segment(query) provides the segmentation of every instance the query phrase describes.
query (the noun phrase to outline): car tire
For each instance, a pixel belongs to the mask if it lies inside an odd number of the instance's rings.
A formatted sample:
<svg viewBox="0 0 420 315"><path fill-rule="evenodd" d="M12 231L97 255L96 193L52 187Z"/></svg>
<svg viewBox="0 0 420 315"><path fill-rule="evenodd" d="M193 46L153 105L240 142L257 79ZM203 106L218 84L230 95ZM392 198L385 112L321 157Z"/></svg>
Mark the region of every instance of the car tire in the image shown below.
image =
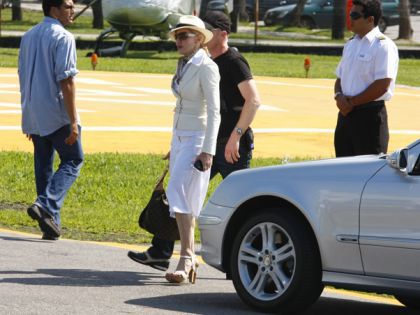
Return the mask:
<svg viewBox="0 0 420 315"><path fill-rule="evenodd" d="M387 21L383 18L381 18L378 23L378 27L381 32L384 33L386 31L387 27Z"/></svg>
<svg viewBox="0 0 420 315"><path fill-rule="evenodd" d="M264 21L264 25L267 26L272 26L276 24L274 23L270 20L265 19Z"/></svg>
<svg viewBox="0 0 420 315"><path fill-rule="evenodd" d="M413 296L399 295L395 295L395 298L404 305L409 308L415 310L420 310L420 297L418 296Z"/></svg>
<svg viewBox="0 0 420 315"><path fill-rule="evenodd" d="M323 290L321 261L317 245L312 232L303 219L283 208L269 208L262 210L255 216L248 219L237 234L234 240L230 263L232 278L235 289L242 300L251 307L264 312L286 312L303 310L316 301Z"/></svg>
<svg viewBox="0 0 420 315"><path fill-rule="evenodd" d="M307 16L301 18L301 26L305 28L312 29L313 29L317 26L316 25L313 19L309 17L305 17Z"/></svg>

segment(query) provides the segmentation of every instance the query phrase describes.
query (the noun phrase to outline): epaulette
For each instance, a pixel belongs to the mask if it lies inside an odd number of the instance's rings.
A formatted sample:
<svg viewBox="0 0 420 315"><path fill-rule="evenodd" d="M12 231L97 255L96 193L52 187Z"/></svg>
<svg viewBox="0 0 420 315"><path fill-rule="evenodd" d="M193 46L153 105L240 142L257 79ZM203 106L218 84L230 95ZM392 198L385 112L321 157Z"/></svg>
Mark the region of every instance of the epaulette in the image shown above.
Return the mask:
<svg viewBox="0 0 420 315"><path fill-rule="evenodd" d="M350 40L354 39L355 35L351 36L347 41L352 41Z"/></svg>
<svg viewBox="0 0 420 315"><path fill-rule="evenodd" d="M380 35L376 37L378 40L384 40L387 38L383 35Z"/></svg>

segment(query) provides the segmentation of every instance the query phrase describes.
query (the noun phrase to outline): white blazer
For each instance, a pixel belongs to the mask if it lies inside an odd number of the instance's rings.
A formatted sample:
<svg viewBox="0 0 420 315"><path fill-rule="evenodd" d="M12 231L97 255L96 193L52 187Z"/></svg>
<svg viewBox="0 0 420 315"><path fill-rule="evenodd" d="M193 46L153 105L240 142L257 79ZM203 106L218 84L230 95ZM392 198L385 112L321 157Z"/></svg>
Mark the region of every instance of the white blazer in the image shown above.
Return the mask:
<svg viewBox="0 0 420 315"><path fill-rule="evenodd" d="M187 68L180 81L177 88L172 87L172 91L177 99L173 123L174 130L205 131L205 136L202 151L214 155L216 150L216 144L220 121L220 97L219 86L220 76L218 66L214 63L202 48L187 62Z"/></svg>

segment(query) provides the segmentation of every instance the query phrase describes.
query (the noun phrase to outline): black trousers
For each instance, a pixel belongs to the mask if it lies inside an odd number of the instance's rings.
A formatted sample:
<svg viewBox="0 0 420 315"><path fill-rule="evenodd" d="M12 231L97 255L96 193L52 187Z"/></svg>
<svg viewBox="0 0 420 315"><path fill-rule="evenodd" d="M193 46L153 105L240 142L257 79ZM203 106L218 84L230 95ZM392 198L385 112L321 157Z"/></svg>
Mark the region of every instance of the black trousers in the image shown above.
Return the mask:
<svg viewBox="0 0 420 315"><path fill-rule="evenodd" d="M225 159L224 154L225 147L229 138L222 140L218 139L217 143L216 154L213 159L213 164L211 170L210 180L211 179L220 172L223 179L233 172L239 170L249 168L252 157L252 152L254 145L254 138L252 129L249 127L243 137L241 138L239 150L240 154L240 158L236 163L232 164L228 163ZM154 258L168 259L172 256L175 242L173 241L161 239L155 236L152 238L152 246L148 249L148 253Z"/></svg>
<svg viewBox="0 0 420 315"><path fill-rule="evenodd" d="M383 105L375 106L363 106L352 111L346 117L339 113L335 132L334 141L336 156L340 157L372 154L387 153L389 138L388 121L386 107Z"/></svg>

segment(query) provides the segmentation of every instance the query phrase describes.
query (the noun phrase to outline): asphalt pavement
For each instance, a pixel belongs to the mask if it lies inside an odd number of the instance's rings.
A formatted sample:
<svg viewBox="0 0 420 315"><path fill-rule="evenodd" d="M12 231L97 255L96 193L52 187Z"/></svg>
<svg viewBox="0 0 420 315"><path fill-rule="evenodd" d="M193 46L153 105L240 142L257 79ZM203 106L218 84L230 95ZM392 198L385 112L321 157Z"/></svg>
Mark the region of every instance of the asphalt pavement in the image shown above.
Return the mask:
<svg viewBox="0 0 420 315"><path fill-rule="evenodd" d="M235 291L231 281L225 280L224 274L205 264L200 265L196 284L175 285L167 283L164 277L164 273L136 263L126 257L128 245L114 245L67 240L51 241L44 241L37 235L18 233L0 229L0 314L124 314L128 313L159 314L257 314L242 303ZM319 301L303 314L341 315L386 314L412 314L392 299L354 294L350 294L340 290L326 289ZM177 257L171 261L171 269L175 267Z"/></svg>

